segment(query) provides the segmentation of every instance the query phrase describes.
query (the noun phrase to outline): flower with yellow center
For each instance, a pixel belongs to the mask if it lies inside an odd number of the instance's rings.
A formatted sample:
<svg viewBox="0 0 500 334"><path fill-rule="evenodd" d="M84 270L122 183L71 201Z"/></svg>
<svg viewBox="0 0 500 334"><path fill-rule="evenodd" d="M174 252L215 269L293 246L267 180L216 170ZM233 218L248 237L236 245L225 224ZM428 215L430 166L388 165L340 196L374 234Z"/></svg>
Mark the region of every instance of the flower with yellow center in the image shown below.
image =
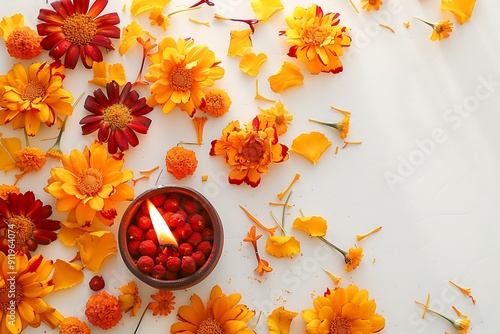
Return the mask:
<svg viewBox="0 0 500 334"><path fill-rule="evenodd" d="M177 317L180 321L173 324L170 329L170 333L175 334L179 333L186 334L250 334L255 332L248 327L248 323L256 313L243 304L238 304L241 298L241 294L235 293L226 296L222 291L218 284L212 288L209 300L205 306L198 294L191 295L191 306L186 305L179 307Z"/></svg>
<svg viewBox="0 0 500 334"><path fill-rule="evenodd" d="M328 289L323 296L316 297L313 302L314 309L306 309L301 312L301 316L306 322L306 333L356 334L365 334L376 333L382 330L385 326L385 319L380 315L376 313L376 304L374 300L368 300L368 290L361 290L355 285L351 284L346 288L336 288L333 290Z"/></svg>
<svg viewBox="0 0 500 334"><path fill-rule="evenodd" d="M454 23L449 20L440 21L436 23L432 23L422 19L418 18L415 18L418 20L430 26L433 30L431 37L430 36L431 41L438 41L449 37L453 29L453 24Z"/></svg>
<svg viewBox="0 0 500 334"><path fill-rule="evenodd" d="M304 62L311 74L317 74L321 72L338 73L342 72L343 68L339 57L344 54L343 47L349 47L352 39L345 33L350 29L339 25L339 14L335 13L329 13L325 14L320 6L315 4L307 8L298 6L294 10L292 16L287 16L286 21L289 29L280 33L288 36L288 43L292 45L289 50L288 56L292 57Z"/></svg>
<svg viewBox="0 0 500 334"><path fill-rule="evenodd" d="M61 160L64 167L56 167L51 170L51 176L44 190L57 199L56 207L59 212L68 212L75 215L78 225L82 227L89 227L95 218L109 226L112 224L117 215L117 211L114 203L119 201L130 200L134 199L134 191L126 182L133 178L133 172L129 170L122 170L124 161L122 152L110 156L102 143L95 141L82 152L75 149L69 155L63 154Z"/></svg>
<svg viewBox="0 0 500 334"><path fill-rule="evenodd" d="M28 136L34 136L38 133L41 122L51 127L56 121L59 116L68 116L72 114L73 110L72 104L73 100L71 93L63 88L63 81L62 68L58 68L45 62L41 63L35 62L26 69L21 63L16 63L10 71L5 75L0 76L0 105L2 108L0 111L0 124L6 124L11 122L13 129L25 128Z"/></svg>
<svg viewBox="0 0 500 334"><path fill-rule="evenodd" d="M33 327L38 327L42 321L54 329L61 323L63 317L59 312L44 301L43 298L52 292L55 287L50 276L53 269L53 265L52 261L45 260L41 254L37 254L30 259L28 259L27 255L21 252L8 256L4 253L0 251L0 332L3 334L16 334L21 332L29 325ZM13 289L15 289L15 297L10 297ZM13 306L15 311L10 311ZM12 313L14 321L10 316Z"/></svg>
<svg viewBox="0 0 500 334"><path fill-rule="evenodd" d="M261 179L261 174L267 173L269 164L282 162L288 160L288 147L278 142L278 137L275 128L270 127L260 130L260 122L257 116L248 128L241 128L238 121L231 122L223 129L221 139L212 141L212 146L210 152L210 156L223 155L228 166L233 168L228 177L229 183L238 185L244 182L252 187L259 186Z"/></svg>
<svg viewBox="0 0 500 334"><path fill-rule="evenodd" d="M211 88L205 95L199 107L200 110L214 117L220 117L227 113L230 107L232 102L230 98L225 90L216 88Z"/></svg>
<svg viewBox="0 0 500 334"><path fill-rule="evenodd" d="M367 11L375 10L379 10L380 6L384 3L380 0L361 0L361 1L363 4L362 10L363 9Z"/></svg>
<svg viewBox="0 0 500 334"><path fill-rule="evenodd" d="M155 301L148 303L147 309L153 310L153 316L159 315L166 316L170 314L173 311L175 303L175 297L171 291L167 290L160 290L155 294L149 296Z"/></svg>
<svg viewBox="0 0 500 334"><path fill-rule="evenodd" d="M85 68L91 68L94 61L99 62L103 60L103 55L99 47L103 47L106 51L115 50L110 38L120 38L120 28L115 25L120 24L120 19L117 13L110 13L99 16L109 2L106 0L95 0L89 9L89 0L65 0L50 2L55 11L41 8L37 19L43 22L37 25L38 34L44 37L41 43L42 47L46 50L50 50L49 55L55 59L61 59L65 54L64 65L67 68L74 69L78 62L79 56Z"/></svg>
<svg viewBox="0 0 500 334"><path fill-rule="evenodd" d="M154 54L148 55L152 63L149 67L148 71L145 75L146 80L153 83L150 88L151 94L148 100L148 105L152 106L161 105L163 113L168 114L177 106L182 110L186 111L191 118L201 104L205 94L202 88L213 86L215 80L221 79L224 74L224 69L219 66L220 60L217 59L214 52L204 45L194 45L193 39L178 39L176 42L172 37L168 36L162 39L158 46L158 52Z"/></svg>
<svg viewBox="0 0 500 334"><path fill-rule="evenodd" d="M38 244L47 245L57 239L57 233L53 231L60 229L60 221L49 219L52 213L52 209L50 205L43 205L42 200L36 199L32 190L22 194L10 193L6 200L0 198L0 250L7 254L10 249L23 252L30 258L30 251L36 251ZM14 244L10 244L13 235Z"/></svg>
<svg viewBox="0 0 500 334"><path fill-rule="evenodd" d="M260 108L261 112L260 118L267 122L267 126L274 126L279 136L283 135L287 130L289 125L293 119L293 115L290 113L288 111L281 100L278 100L274 106L268 109L264 109Z"/></svg>
<svg viewBox="0 0 500 334"><path fill-rule="evenodd" d="M12 57L25 60L31 59L39 55L43 50L40 44L42 39L35 31L24 25L24 16L21 14L15 14L10 17L4 17L0 23L0 34L5 40L8 53Z"/></svg>

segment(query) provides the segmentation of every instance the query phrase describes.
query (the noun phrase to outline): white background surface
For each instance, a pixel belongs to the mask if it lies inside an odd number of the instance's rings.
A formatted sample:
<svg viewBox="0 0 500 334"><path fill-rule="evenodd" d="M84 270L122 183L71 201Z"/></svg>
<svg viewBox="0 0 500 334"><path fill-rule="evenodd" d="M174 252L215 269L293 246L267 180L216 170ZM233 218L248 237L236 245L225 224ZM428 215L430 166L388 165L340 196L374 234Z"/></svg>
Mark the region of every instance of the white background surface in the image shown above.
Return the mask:
<svg viewBox="0 0 500 334"><path fill-rule="evenodd" d="M495 0L478 1L471 20L461 26L449 12L440 11L438 0L412 1L386 0L380 11L356 13L347 0L317 1L325 12L339 12L341 24L351 28L352 45L343 57L344 73L311 76L300 62L286 56L288 48L285 37L278 37L278 31L287 28L284 18L298 5L308 5L313 2L283 0L285 8L266 23L257 25L253 40L253 53L265 52L269 58L258 76L261 94L272 99L281 99L294 117L293 124L280 141L289 146L294 138L303 132L322 131L333 143L316 166L293 152L287 162L272 165L257 188L230 185L225 181L229 171L222 157L209 157L210 143L231 120L249 121L259 112L258 107L270 108L272 104L254 100L255 79L238 71L239 58L226 57L230 30L245 29L247 25L212 19L214 13L237 18L254 18L248 0L215 0L217 6L173 16L167 32L175 38L193 37L196 43L208 44L222 62L227 74L215 84L228 92L233 102L230 112L220 119L210 118L205 127L205 145L193 148L197 154L200 166L193 177L178 182L164 170L157 183L190 186L204 193L219 211L225 226L225 247L217 268L205 281L186 291L175 291L176 307L187 303L191 294L198 293L205 302L213 285L219 284L225 293L241 292L243 303L264 314L255 332L268 333L264 320L272 309L282 305L295 313L312 306L312 299L334 285L322 268L342 277L341 287L353 283L368 290L377 303L377 312L386 318L385 334L455 333L450 324L430 314L424 320L420 319L422 310L413 300L425 301L427 293L431 293L431 307L455 319L452 304L471 317L470 333L496 333L497 327L499 284L499 243L500 183L499 136L500 70L497 50L500 41L497 14L499 6ZM252 224L237 205L244 205L266 225L271 226L270 209L280 216L282 209L267 206L289 183L296 172L302 176L294 186L287 217L288 232L301 242L301 253L293 258L276 259L264 251L266 233L259 242L260 255L274 268L273 272L260 277L253 271L256 264L251 244L241 242ZM148 134L139 137L140 145L126 153L126 167L136 174L157 165L164 169L164 153L180 141L195 141L195 133L189 116L177 109L166 116L157 107L149 116L153 121ZM343 258L319 241L290 228L301 207L307 215L322 215L328 222L328 239L346 250L357 242L355 237L381 225L383 230L359 243L365 250L365 257L359 268L350 273L343 272ZM53 293L46 299L66 316L76 316L85 321L84 306L91 292L86 285L93 273L86 271L86 279L80 286ZM301 66L305 84L274 95L266 80L285 60ZM329 109L331 105L352 111L350 141L363 141L362 145L351 145L334 155L334 148L343 144L335 130L308 122L308 117L329 121L341 121L341 115ZM101 273L106 281L106 291L118 296L118 288L133 278L117 255L106 260ZM90 144L96 135L82 136L78 122L86 113L81 102L69 120L62 144L64 152ZM35 29L39 8L50 7L42 0L2 1L1 17L23 12L26 24ZM39 198L55 207L55 200L43 191L51 167L59 166L58 162L50 160L42 171L26 176L18 184L22 191L33 190ZM84 90L86 96L98 87L86 82L94 76L79 63L74 71L68 70L65 86L76 97ZM115 51L104 56L108 63L123 62L129 82L134 80L140 65L141 48L136 44L123 58ZM439 42L430 42L431 28L415 20L413 15L435 22L450 18L456 23L451 37ZM148 311L138 333L166 333L175 319L176 309L169 317L154 317ZM56 243L38 249L48 258L72 259L75 250ZM124 28L133 19L130 12L122 12L123 3L130 7L130 1L112 0L104 12L118 11ZM125 314L121 323L105 333L132 333L139 318ZM30 143L48 149L54 141L40 141L57 135L57 128L43 128ZM470 288L477 301L476 306L449 283L448 279ZM138 20L144 28L160 39L164 35L163 30L150 26L145 13ZM0 54L0 72L5 75L14 62L3 50ZM144 309L155 290L138 281ZM165 9L164 14L192 5L195 1L173 1ZM150 180L139 181L135 188L136 194L154 186L158 172ZM298 315L292 322L292 333L304 333L305 323ZM14 132L8 126L1 126L4 136L15 135L22 138L22 130ZM211 21L211 28L189 22L188 17ZM1 174L2 183L13 183L15 172ZM26 333L52 332L45 324L37 329L26 328ZM398 182L390 184L386 175L398 175ZM395 33L380 27L379 22L393 26ZM148 97L148 88L139 88L139 94ZM46 50L36 61L49 60ZM209 181L201 183L201 175L209 175ZM402 25L407 20L412 22L409 30ZM93 327L92 333L106 332ZM122 203L120 208L122 213L128 203ZM117 232L119 221L111 229ZM57 212L52 217L65 217Z"/></svg>

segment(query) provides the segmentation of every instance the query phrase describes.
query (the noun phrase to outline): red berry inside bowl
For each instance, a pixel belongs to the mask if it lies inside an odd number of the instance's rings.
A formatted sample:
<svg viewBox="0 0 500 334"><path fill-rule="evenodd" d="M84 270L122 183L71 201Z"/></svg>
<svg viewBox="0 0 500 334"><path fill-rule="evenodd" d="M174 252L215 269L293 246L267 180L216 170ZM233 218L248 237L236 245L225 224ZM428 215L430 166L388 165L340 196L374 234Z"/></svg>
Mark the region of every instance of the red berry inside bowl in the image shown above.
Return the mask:
<svg viewBox="0 0 500 334"><path fill-rule="evenodd" d="M149 240L145 240L143 241L142 241L139 247L139 253L140 251L141 255L145 255L150 257L154 257L155 256L157 251L157 247L155 243L153 241Z"/></svg>
<svg viewBox="0 0 500 334"><path fill-rule="evenodd" d="M151 257L147 256L141 256L137 261L137 267L143 272L148 274L151 273L154 267L154 261Z"/></svg>

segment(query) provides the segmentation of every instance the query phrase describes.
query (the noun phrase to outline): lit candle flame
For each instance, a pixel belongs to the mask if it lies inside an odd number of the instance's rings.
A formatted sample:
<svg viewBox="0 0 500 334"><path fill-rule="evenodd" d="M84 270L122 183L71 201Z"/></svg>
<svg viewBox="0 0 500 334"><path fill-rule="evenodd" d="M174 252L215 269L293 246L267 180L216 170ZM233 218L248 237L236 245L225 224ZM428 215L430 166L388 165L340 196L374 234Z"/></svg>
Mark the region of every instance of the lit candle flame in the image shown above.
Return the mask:
<svg viewBox="0 0 500 334"><path fill-rule="evenodd" d="M158 241L161 246L170 245L177 247L178 244L175 238L164 219L161 214L153 203L148 199L146 200L149 211L150 216L153 226L158 238Z"/></svg>

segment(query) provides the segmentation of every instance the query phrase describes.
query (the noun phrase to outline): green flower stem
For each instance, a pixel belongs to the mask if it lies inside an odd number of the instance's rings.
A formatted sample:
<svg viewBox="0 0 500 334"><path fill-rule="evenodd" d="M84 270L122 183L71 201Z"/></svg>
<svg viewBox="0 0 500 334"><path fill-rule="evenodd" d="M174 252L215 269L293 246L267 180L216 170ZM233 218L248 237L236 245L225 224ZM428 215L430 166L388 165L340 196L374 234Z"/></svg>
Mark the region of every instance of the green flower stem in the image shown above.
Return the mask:
<svg viewBox="0 0 500 334"><path fill-rule="evenodd" d="M147 310L148 310L148 306L146 306L145 310L143 312L135 329L133 333L134 334L136 334L138 329L139 329L139 327Z"/></svg>
<svg viewBox="0 0 500 334"><path fill-rule="evenodd" d="M345 257L347 256L347 252L339 248L327 240L323 237L322 236L318 236L318 238L328 245L330 246L339 252Z"/></svg>
<svg viewBox="0 0 500 334"><path fill-rule="evenodd" d="M271 211L270 213L272 217L276 223L279 227L282 233L282 235L286 236L286 232L283 225L281 224L273 212Z"/></svg>
<svg viewBox="0 0 500 334"><path fill-rule="evenodd" d="M26 143L26 147L30 147L29 137L26 130L26 127L24 127L23 130L24 130L24 134Z"/></svg>
<svg viewBox="0 0 500 334"><path fill-rule="evenodd" d="M309 121L314 122L316 123L325 125L330 127L335 128L335 129L340 131L339 128L339 123L330 123L324 122L317 120L313 119L309 119Z"/></svg>
<svg viewBox="0 0 500 334"><path fill-rule="evenodd" d="M293 192L294 191L290 191L290 192L285 201L282 212L282 221L283 231L285 227L285 219L286 209L290 198Z"/></svg>

